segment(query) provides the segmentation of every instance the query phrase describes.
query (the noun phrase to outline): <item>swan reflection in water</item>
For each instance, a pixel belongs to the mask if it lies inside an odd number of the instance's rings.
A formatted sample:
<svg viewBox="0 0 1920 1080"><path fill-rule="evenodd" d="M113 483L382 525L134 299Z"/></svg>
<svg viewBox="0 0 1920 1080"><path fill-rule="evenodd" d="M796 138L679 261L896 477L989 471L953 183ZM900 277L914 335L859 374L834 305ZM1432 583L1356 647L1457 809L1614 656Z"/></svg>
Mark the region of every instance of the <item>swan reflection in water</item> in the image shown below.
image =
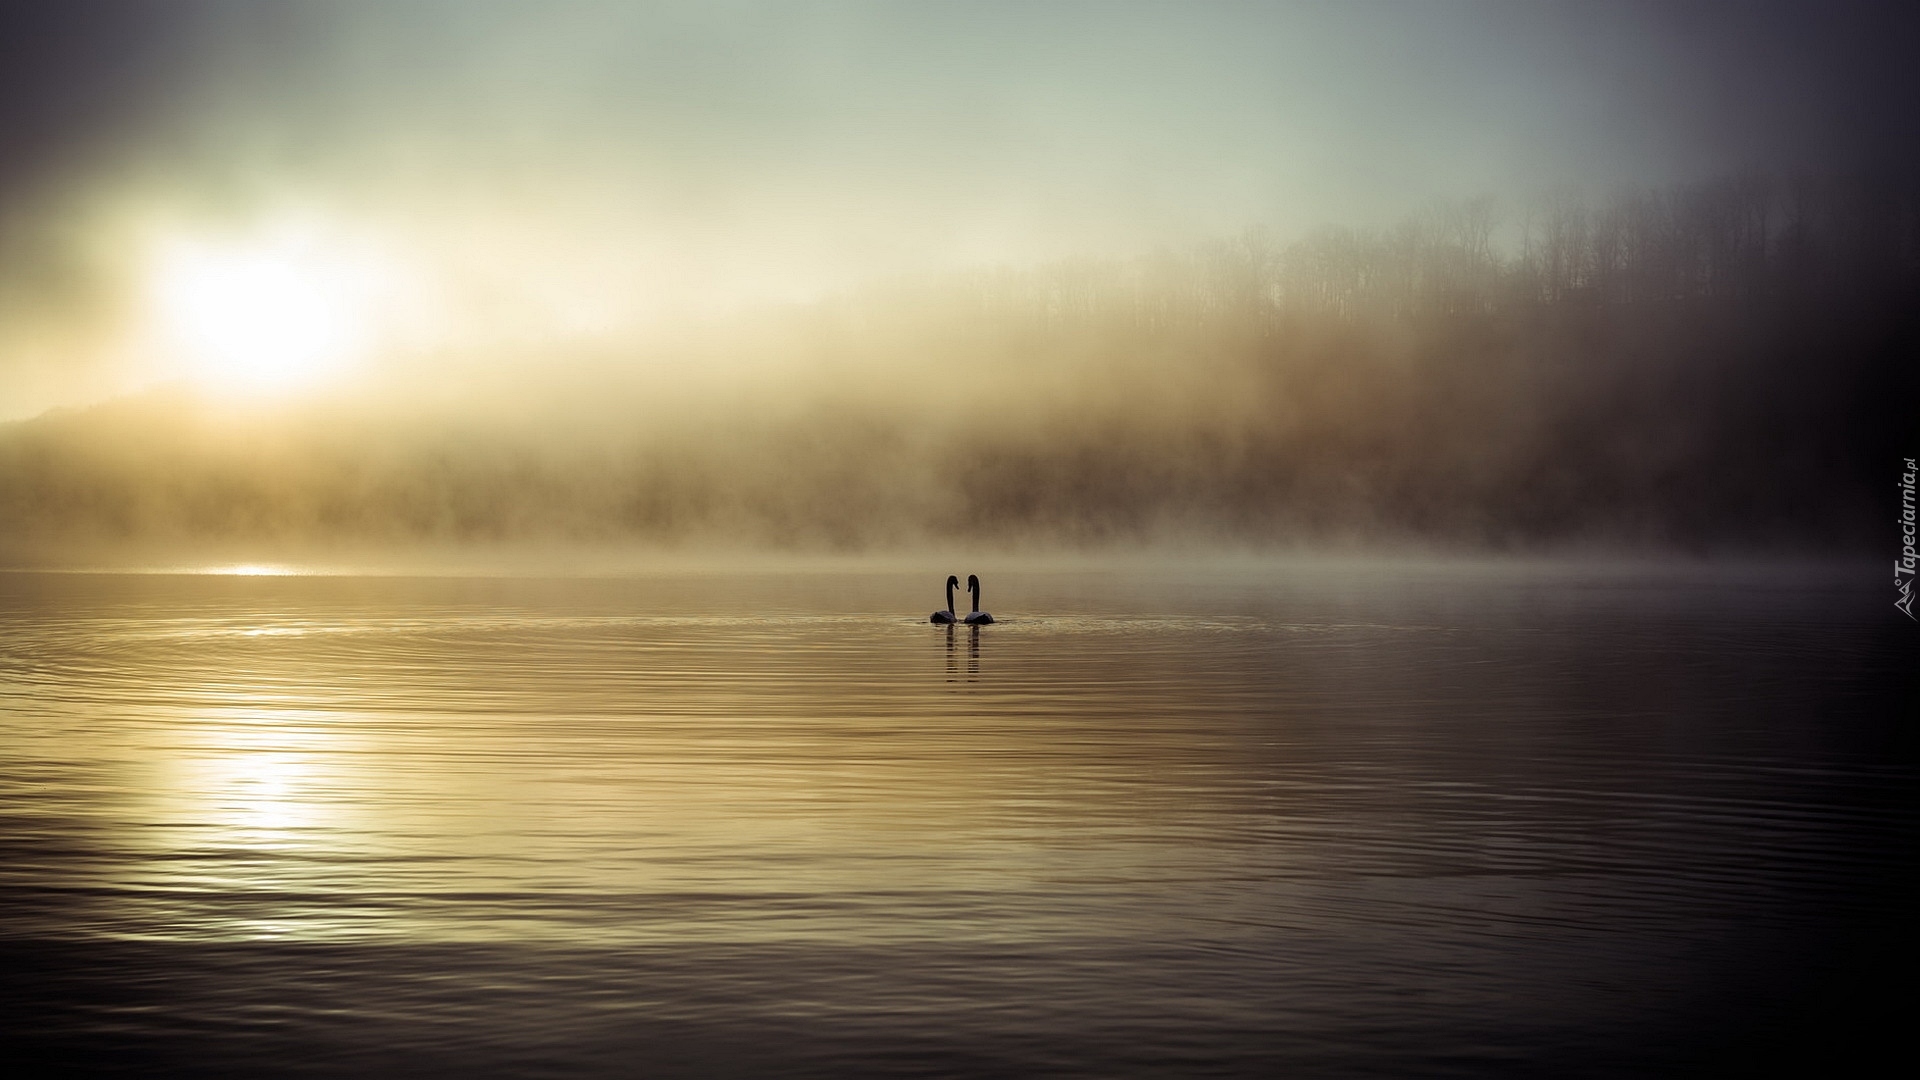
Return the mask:
<svg viewBox="0 0 1920 1080"><path fill-rule="evenodd" d="M956 646L954 626L948 625L946 635L947 682L977 682L980 674L980 634L977 624L968 627L964 681L961 674L959 656Z"/></svg>
<svg viewBox="0 0 1920 1080"><path fill-rule="evenodd" d="M931 613L929 621L946 627L947 668L948 682L961 681L955 647L954 624L962 621L968 628L968 637L965 681L976 681L979 675L980 627L995 622L993 615L980 610L981 585L978 576L970 574L967 580L967 588L972 602L970 613L962 619L958 618L953 609L954 593L959 584L957 576L949 575L946 582L946 608Z"/></svg>

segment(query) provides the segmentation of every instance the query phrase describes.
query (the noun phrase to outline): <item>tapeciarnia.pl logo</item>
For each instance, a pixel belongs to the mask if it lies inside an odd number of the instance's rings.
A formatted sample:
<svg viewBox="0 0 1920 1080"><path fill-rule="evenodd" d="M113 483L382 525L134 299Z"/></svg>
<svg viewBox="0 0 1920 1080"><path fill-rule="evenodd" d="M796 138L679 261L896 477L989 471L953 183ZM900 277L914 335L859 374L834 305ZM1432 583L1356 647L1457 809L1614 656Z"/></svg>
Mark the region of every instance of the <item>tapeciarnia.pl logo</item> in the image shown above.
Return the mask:
<svg viewBox="0 0 1920 1080"><path fill-rule="evenodd" d="M1916 521L1915 492L1916 470L1916 459L1906 458L1901 479L1901 511L1900 518L1903 541L1901 557L1895 563L1895 583L1898 596L1894 606L1910 618L1920 621L1913 613L1913 587L1916 568Z"/></svg>

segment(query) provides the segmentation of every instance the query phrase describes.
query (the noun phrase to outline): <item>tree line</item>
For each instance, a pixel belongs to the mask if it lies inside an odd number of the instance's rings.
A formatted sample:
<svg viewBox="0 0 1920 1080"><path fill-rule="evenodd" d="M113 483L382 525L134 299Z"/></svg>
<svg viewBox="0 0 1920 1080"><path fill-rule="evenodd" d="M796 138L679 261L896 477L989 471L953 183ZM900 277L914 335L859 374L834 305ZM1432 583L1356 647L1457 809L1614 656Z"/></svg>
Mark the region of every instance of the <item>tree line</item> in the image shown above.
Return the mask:
<svg viewBox="0 0 1920 1080"><path fill-rule="evenodd" d="M1889 469L1914 451L1920 324L1920 198L1912 175L1747 176L1588 200L1562 194L1505 215L1491 198L1439 204L1389 230L1325 229L1283 245L1265 231L1130 259L1084 259L900 281L642 348L564 386L539 364L494 396L511 417L291 408L240 437L170 396L42 418L0 430L0 515L12 548L58 547L76 536L109 540L451 542L537 540L859 549L940 541L1040 546L1208 541L1244 546L1421 543L1505 549L1589 544L1712 550L1879 550L1888 517ZM704 382L632 381L634 371L709 372Z"/></svg>

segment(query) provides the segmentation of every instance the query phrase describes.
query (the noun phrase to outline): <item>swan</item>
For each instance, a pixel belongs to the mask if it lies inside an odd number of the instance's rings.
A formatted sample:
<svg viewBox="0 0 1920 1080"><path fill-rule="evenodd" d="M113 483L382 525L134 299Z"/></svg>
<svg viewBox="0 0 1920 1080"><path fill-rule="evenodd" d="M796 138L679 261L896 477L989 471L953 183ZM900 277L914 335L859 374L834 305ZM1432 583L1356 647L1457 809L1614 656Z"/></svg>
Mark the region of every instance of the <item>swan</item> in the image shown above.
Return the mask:
<svg viewBox="0 0 1920 1080"><path fill-rule="evenodd" d="M981 588L978 576L970 574L966 584L972 601L972 611L965 617L964 622L970 625L992 624L995 620L991 614L980 610L979 603Z"/></svg>
<svg viewBox="0 0 1920 1080"><path fill-rule="evenodd" d="M932 613L929 622L936 624L954 624L957 620L953 609L954 603L954 592L959 584L957 577L949 574L946 584L946 608L942 610L937 610Z"/></svg>

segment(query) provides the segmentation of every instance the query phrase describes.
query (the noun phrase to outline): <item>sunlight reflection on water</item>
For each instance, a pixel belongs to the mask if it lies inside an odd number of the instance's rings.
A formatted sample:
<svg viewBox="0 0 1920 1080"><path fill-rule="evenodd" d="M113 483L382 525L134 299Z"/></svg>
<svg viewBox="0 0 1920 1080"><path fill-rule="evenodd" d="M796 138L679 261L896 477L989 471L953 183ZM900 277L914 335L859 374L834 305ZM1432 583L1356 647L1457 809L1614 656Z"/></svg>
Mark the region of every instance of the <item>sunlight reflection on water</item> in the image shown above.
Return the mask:
<svg viewBox="0 0 1920 1080"><path fill-rule="evenodd" d="M1911 832L1911 816L1869 812L1912 777L1876 740L1879 694L1902 668L1874 623L1836 613L1837 580L1418 577L1383 588L1358 578L1272 572L1128 579L1003 574L994 584L1004 622L984 628L926 626L918 577L726 577L589 581L1 576L0 713L7 749L0 778L0 941L69 942L74 950L195 945L352 947L365 995L426 963L400 947L697 951L717 965L703 1022L768 1022L794 1003L730 960L741 949L808 949L807 979L840 970L845 994L822 988L808 1013L866 1038L902 1037L875 1002L921 1003L1026 1069L1011 1020L973 1011L1000 996L1050 995L1041 1042L1163 1006L1180 1024L1110 1046L1113 1068L1198 1045L1199 1060L1250 1068L1305 1029L1503 1030L1503 1054L1545 1054L1524 1030L1572 1028L1595 1040L1683 1011L1706 988L1733 989L1755 963L1889 911L1883 852ZM149 1023L224 1024L237 1015L177 986ZM892 963L933 973L970 952L998 986L938 989ZM473 1003L454 985L403 1003L423 1016L461 1016ZM292 992L275 977L232 974L269 999ZM518 951L509 965L604 971ZM61 1013L50 1030L87 1029Z"/></svg>

